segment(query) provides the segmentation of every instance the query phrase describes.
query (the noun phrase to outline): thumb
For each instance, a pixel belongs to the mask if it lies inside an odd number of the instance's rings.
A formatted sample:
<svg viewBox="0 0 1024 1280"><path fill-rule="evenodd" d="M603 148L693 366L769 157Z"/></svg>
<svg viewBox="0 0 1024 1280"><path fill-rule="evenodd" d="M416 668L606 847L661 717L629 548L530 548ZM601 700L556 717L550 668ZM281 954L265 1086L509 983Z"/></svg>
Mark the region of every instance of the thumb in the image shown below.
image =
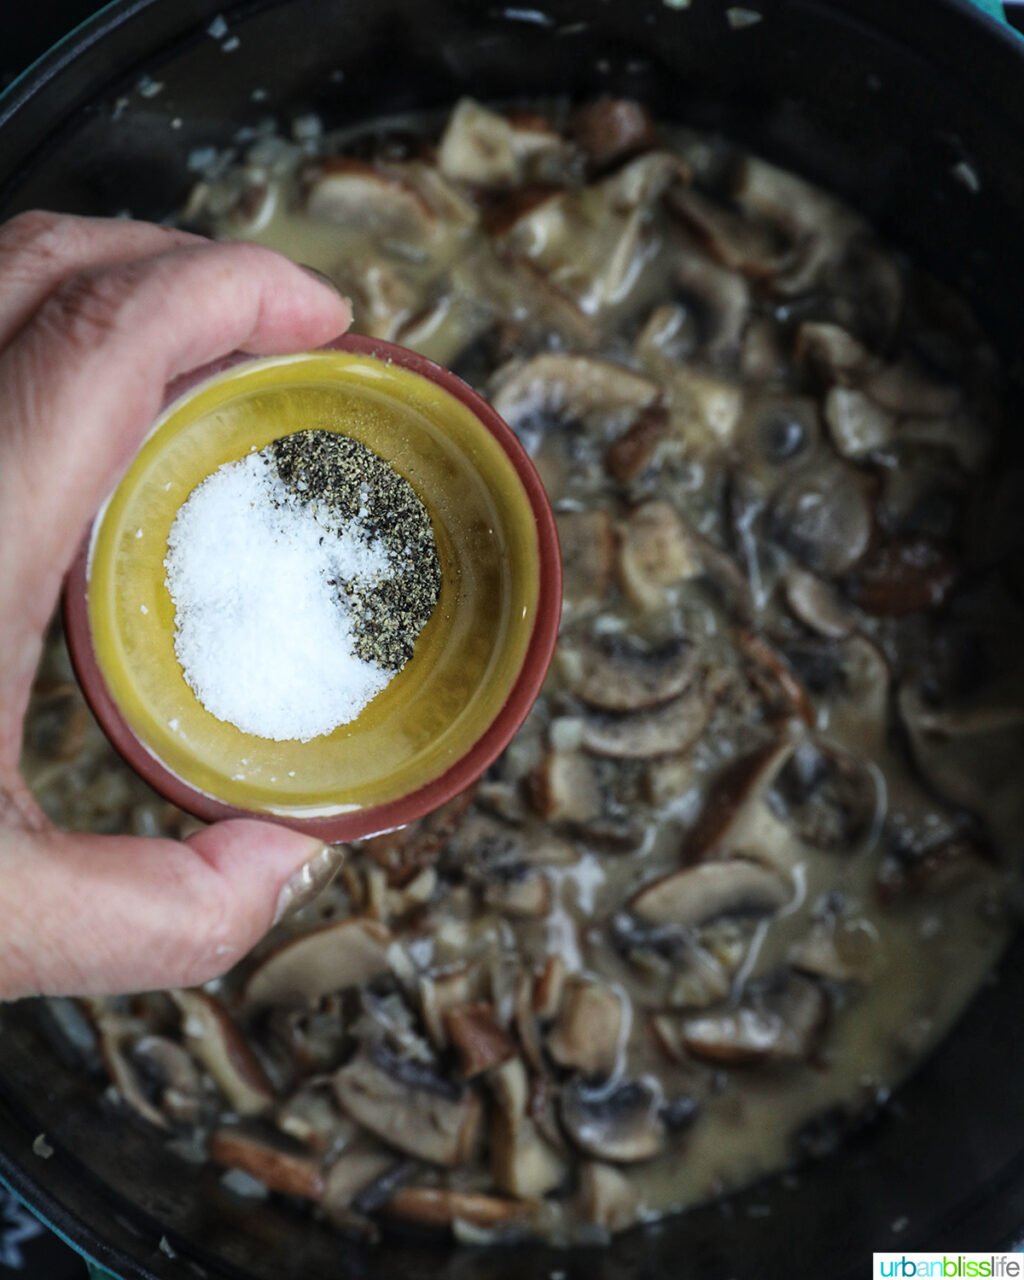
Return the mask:
<svg viewBox="0 0 1024 1280"><path fill-rule="evenodd" d="M200 983L221 974L252 948L280 915L310 900L327 885L342 865L342 851L277 825L239 819L214 825L181 842L143 838L77 835L50 828L38 833L6 828L0 837L0 1000L40 994L110 994Z"/></svg>

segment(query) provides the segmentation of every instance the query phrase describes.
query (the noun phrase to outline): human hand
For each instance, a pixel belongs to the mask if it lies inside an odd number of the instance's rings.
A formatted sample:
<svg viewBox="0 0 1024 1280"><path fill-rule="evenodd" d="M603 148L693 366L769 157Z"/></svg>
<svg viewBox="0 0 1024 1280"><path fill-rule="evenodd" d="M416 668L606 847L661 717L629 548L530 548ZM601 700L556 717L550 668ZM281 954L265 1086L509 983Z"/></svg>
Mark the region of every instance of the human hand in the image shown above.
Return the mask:
<svg viewBox="0 0 1024 1280"><path fill-rule="evenodd" d="M344 332L351 320L348 304L329 287L279 255L249 244L212 244L199 236L146 224L29 213L0 226L0 1000L36 994L110 993L199 983L228 969L266 932L278 914L324 886L338 866L338 854L310 838L269 823L241 820L217 823L183 841L77 834L60 831L41 813L19 774L19 759L25 711L44 636L65 573L93 515L124 470L174 378L238 348L254 354L281 354L315 347Z"/></svg>

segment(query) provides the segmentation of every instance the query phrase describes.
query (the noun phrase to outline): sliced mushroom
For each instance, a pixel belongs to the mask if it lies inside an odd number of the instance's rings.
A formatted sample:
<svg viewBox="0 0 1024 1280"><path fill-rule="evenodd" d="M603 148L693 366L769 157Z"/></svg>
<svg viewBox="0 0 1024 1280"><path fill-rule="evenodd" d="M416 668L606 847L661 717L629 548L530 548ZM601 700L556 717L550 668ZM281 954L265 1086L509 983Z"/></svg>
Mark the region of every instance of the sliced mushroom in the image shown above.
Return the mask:
<svg viewBox="0 0 1024 1280"><path fill-rule="evenodd" d="M533 1009L539 1019L546 1021L552 1020L558 1015L565 993L569 970L562 955L557 953L548 956L533 985Z"/></svg>
<svg viewBox="0 0 1024 1280"><path fill-rule="evenodd" d="M562 555L564 601L569 608L580 611L601 606L607 596L613 580L616 544L613 522L607 509L586 512L560 513L556 518Z"/></svg>
<svg viewBox="0 0 1024 1280"><path fill-rule="evenodd" d="M807 845L831 851L849 851L857 847L873 828L879 813L879 797L876 779L868 767L845 752L808 738L798 744L777 774L767 794L768 802L774 813Z"/></svg>
<svg viewBox="0 0 1024 1280"><path fill-rule="evenodd" d="M863 223L850 209L808 182L753 156L746 156L740 166L733 194L741 208L779 229L789 242L792 251L790 262L773 278L773 289L788 297L805 292L818 282L826 268L840 261L854 237L863 231Z"/></svg>
<svg viewBox="0 0 1024 1280"><path fill-rule="evenodd" d="M595 1161L587 1161L581 1165L579 1197L580 1207L585 1220L614 1233L628 1228L638 1220L640 1209L640 1200L637 1192L629 1178L613 1166Z"/></svg>
<svg viewBox="0 0 1024 1280"><path fill-rule="evenodd" d="M364 1050L334 1075L334 1089L340 1105L358 1123L390 1145L420 1159L443 1166L456 1166L471 1159L480 1134L481 1110L479 1098L471 1089L458 1087L420 1068L418 1072L404 1071L396 1060L378 1052L372 1056Z"/></svg>
<svg viewBox="0 0 1024 1280"><path fill-rule="evenodd" d="M321 1078L319 1082L308 1084L300 1088L276 1109L273 1119L276 1128L321 1155L351 1143L356 1131L352 1121L339 1113L334 1103L329 1087Z"/></svg>
<svg viewBox="0 0 1024 1280"><path fill-rule="evenodd" d="M767 746L738 759L723 769L713 782L701 813L684 842L683 858L686 863L702 862L716 856L745 857L775 868L785 874L791 869L795 854L792 833L774 814L767 802L767 793L779 771L792 752L792 743L784 742Z"/></svg>
<svg viewBox="0 0 1024 1280"><path fill-rule="evenodd" d="M679 639L655 651L619 636L612 635L585 641L571 651L571 661L566 663L567 684L571 692L592 707L608 711L639 711L660 705L680 696L695 679L699 665L698 651L692 643Z"/></svg>
<svg viewBox="0 0 1024 1280"><path fill-rule="evenodd" d="M421 193L392 173L387 173L360 160L338 157L322 161L311 179L306 196L306 212L312 219L351 228L364 229L385 237L424 239L434 232L437 221L435 212Z"/></svg>
<svg viewBox="0 0 1024 1280"><path fill-rule="evenodd" d="M695 304L702 320L701 333L703 347L711 357L730 357L738 354L745 329L751 314L750 289L745 277L696 252L686 252L680 257L676 273L677 285L685 300Z"/></svg>
<svg viewBox="0 0 1024 1280"><path fill-rule="evenodd" d="M895 617L934 608L943 603L954 587L959 576L959 567L955 558L947 549L928 538L895 539L881 546L858 565L856 573L849 585L850 594L862 611L874 616Z"/></svg>
<svg viewBox="0 0 1024 1280"><path fill-rule="evenodd" d="M502 1198L477 1192L422 1186L407 1186L399 1189L384 1207L388 1215L429 1227L446 1228L461 1222L487 1229L522 1223L529 1219L534 1208L524 1201Z"/></svg>
<svg viewBox="0 0 1024 1280"><path fill-rule="evenodd" d="M694 544L682 519L671 504L661 499L645 503L633 511L623 527L619 553L619 572L623 587L630 600L640 608L649 611L666 605L668 589L701 573L701 565L694 550Z"/></svg>
<svg viewBox="0 0 1024 1280"><path fill-rule="evenodd" d="M832 441L838 453L845 458L858 461L891 444L897 431L896 418L861 390L836 385L828 392L823 410Z"/></svg>
<svg viewBox="0 0 1024 1280"><path fill-rule="evenodd" d="M672 872L644 885L629 902L629 911L647 924L662 925L700 926L722 917L771 915L785 907L793 897L792 887L776 872L746 859L731 858L725 861L706 863Z"/></svg>
<svg viewBox="0 0 1024 1280"><path fill-rule="evenodd" d="M846 330L836 324L824 322L805 322L798 328L796 344L796 358L811 368L826 386L837 385L847 387L859 381L874 365L874 359L861 342Z"/></svg>
<svg viewBox="0 0 1024 1280"><path fill-rule="evenodd" d="M821 434L817 402L809 398L764 391L747 398L742 416L735 433L737 446L745 472L758 479L770 489L778 485L791 468L807 459L817 444Z"/></svg>
<svg viewBox="0 0 1024 1280"><path fill-rule="evenodd" d="M603 809L603 800L592 762L577 751L548 750L530 778L530 793L533 806L537 813L552 823L585 823L599 816Z"/></svg>
<svg viewBox="0 0 1024 1280"><path fill-rule="evenodd" d="M622 759L645 759L658 756L679 754L689 749L702 733L712 713L716 698L714 691L703 682L698 681L681 697L652 710L635 713L592 715L583 720L582 748L595 755Z"/></svg>
<svg viewBox="0 0 1024 1280"><path fill-rule="evenodd" d="M343 1150L326 1172L320 1206L329 1218L342 1211L342 1226L348 1221L346 1212L364 1193L401 1163L411 1171L411 1166L392 1151L370 1139L361 1137Z"/></svg>
<svg viewBox="0 0 1024 1280"><path fill-rule="evenodd" d="M660 1113L662 1098L659 1090L651 1083L643 1079L594 1087L577 1078L567 1083L562 1089L559 1112L562 1124L570 1140L587 1156L616 1164L638 1163L659 1155L665 1146L666 1132Z"/></svg>
<svg viewBox="0 0 1024 1280"><path fill-rule="evenodd" d="M459 1058L464 1078L470 1079L505 1062L515 1054L516 1046L512 1037L498 1022L493 1006L486 1001L452 1007L445 1015L444 1023L447 1034Z"/></svg>
<svg viewBox="0 0 1024 1280"><path fill-rule="evenodd" d="M807 975L839 983L871 981L879 972L883 960L881 938L875 925L868 918L850 919L833 917L815 922L807 935L790 950L790 962L795 969Z"/></svg>
<svg viewBox="0 0 1024 1280"><path fill-rule="evenodd" d="M674 187L669 196L669 206L698 237L703 245L720 264L753 279L769 279L778 272L785 260L785 249L780 236L771 226L744 216L693 187L679 184Z"/></svg>
<svg viewBox="0 0 1024 1280"><path fill-rule="evenodd" d="M804 570L793 567L787 572L783 581L783 588L786 602L790 610L799 621L817 634L830 639L843 639L853 631L857 624L857 613L822 579Z"/></svg>
<svg viewBox="0 0 1024 1280"><path fill-rule="evenodd" d="M828 1001L819 985L805 976L789 973L780 985L747 993L739 1007L687 1017L683 1024L683 1037L686 1048L693 1055L716 1063L734 1065L768 1063L788 1063L806 1060L813 1053L825 1024L828 1012Z"/></svg>
<svg viewBox="0 0 1024 1280"><path fill-rule="evenodd" d="M85 1004L96 1031L100 1058L120 1099L147 1122L161 1129L168 1129L168 1120L149 1095L137 1070L126 1054L126 1048L134 1028L131 1023L105 1008L101 1000L93 999Z"/></svg>
<svg viewBox="0 0 1024 1280"><path fill-rule="evenodd" d="M182 1014L182 1029L187 1047L212 1076L235 1112L244 1116L259 1114L266 1111L274 1102L274 1093L263 1067L219 1000L203 991L173 991L171 995Z"/></svg>
<svg viewBox="0 0 1024 1280"><path fill-rule="evenodd" d="M569 127L570 135L585 153L592 168L598 171L603 170L617 162L652 148L656 141L656 133L653 120L646 108L637 101L603 96L574 110Z"/></svg>
<svg viewBox="0 0 1024 1280"><path fill-rule="evenodd" d="M146 1034L132 1046L131 1057L144 1076L153 1082L160 1091L159 1101L160 1109L174 1124L198 1124L203 1108L202 1082L194 1060L185 1048L164 1036Z"/></svg>
<svg viewBox="0 0 1024 1280"><path fill-rule="evenodd" d="M490 1081L495 1097L496 1108L491 1130L491 1172L496 1187L505 1193L527 1199L538 1199L557 1188L565 1179L568 1169L563 1158L541 1135L527 1112L529 1104L529 1083L525 1066L521 1060L513 1059L493 1072Z"/></svg>
<svg viewBox="0 0 1024 1280"><path fill-rule="evenodd" d="M748 663L747 673L769 706L786 717L794 716L812 728L817 721L814 704L808 692L785 656L764 637L744 628L736 634L737 647Z"/></svg>
<svg viewBox="0 0 1024 1280"><path fill-rule="evenodd" d="M873 522L872 511L860 477L850 468L838 462L831 466L819 466L802 480L783 487L773 503L769 524L770 536L810 570L832 577L848 573L867 551L871 538Z"/></svg>
<svg viewBox="0 0 1024 1280"><path fill-rule="evenodd" d="M493 406L514 430L530 416L541 413L571 420L584 420L595 413L607 418L625 414L631 419L654 402L661 392L656 382L622 365L590 356L561 353L545 353L501 371L496 376L497 389L492 398Z"/></svg>
<svg viewBox="0 0 1024 1280"><path fill-rule="evenodd" d="M595 980L573 977L567 980L557 1019L547 1039L548 1051L559 1065L579 1071L588 1076L609 1076L616 1067L621 1049L621 1037L626 1014L623 996Z"/></svg>
<svg viewBox="0 0 1024 1280"><path fill-rule="evenodd" d="M546 916L552 908L553 900L551 881L541 868L524 868L517 873L485 886L484 899L488 906L501 914L517 918L530 918Z"/></svg>
<svg viewBox="0 0 1024 1280"><path fill-rule="evenodd" d="M362 984L388 971L388 950L393 937L384 926L374 921L359 918L331 922L286 939L265 955L249 976L244 989L244 1001L250 1005L275 1004L307 1004L326 994Z"/></svg>
<svg viewBox="0 0 1024 1280"><path fill-rule="evenodd" d="M642 412L628 428L609 445L605 453L605 467L610 476L626 488L639 478L652 464L659 446L669 433L668 415L662 407L656 406Z"/></svg>
<svg viewBox="0 0 1024 1280"><path fill-rule="evenodd" d="M324 1181L319 1162L297 1143L291 1143L286 1139L239 1127L222 1127L211 1133L209 1141L209 1155L213 1162L226 1168L238 1169L256 1179L273 1192L318 1201L323 1193Z"/></svg>
<svg viewBox="0 0 1024 1280"><path fill-rule="evenodd" d="M482 964L472 963L419 978L420 1011L429 1036L436 1047L443 1048L448 1045L448 1035L445 1026L445 1016L452 1008L474 1002L483 992L485 976Z"/></svg>
<svg viewBox="0 0 1024 1280"><path fill-rule="evenodd" d="M438 150L438 167L447 179L485 187L502 187L515 185L522 176L522 156L516 149L514 129L506 118L465 97L455 107L450 116Z"/></svg>
<svg viewBox="0 0 1024 1280"><path fill-rule="evenodd" d="M628 162L598 184L597 188L607 200L612 210L627 213L651 205L662 198L677 184L689 180L689 168L685 160L674 152L660 150L645 153Z"/></svg>
<svg viewBox="0 0 1024 1280"><path fill-rule="evenodd" d="M938 383L908 359L886 365L872 374L864 385L865 392L878 405L894 414L907 417L942 418L953 416L961 405L962 393L958 387L950 383Z"/></svg>

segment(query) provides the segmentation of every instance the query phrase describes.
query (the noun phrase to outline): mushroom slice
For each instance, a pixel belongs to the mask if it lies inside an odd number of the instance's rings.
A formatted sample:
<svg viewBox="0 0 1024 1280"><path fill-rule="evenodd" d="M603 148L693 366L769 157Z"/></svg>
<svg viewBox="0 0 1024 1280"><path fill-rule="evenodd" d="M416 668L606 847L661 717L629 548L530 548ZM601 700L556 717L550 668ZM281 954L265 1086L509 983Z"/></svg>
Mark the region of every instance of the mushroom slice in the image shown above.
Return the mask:
<svg viewBox="0 0 1024 1280"><path fill-rule="evenodd" d="M346 1147L332 1164L325 1175L320 1206L329 1217L339 1211L346 1211L370 1188L402 1162L408 1168L410 1162L404 1162L392 1151L370 1139L362 1137Z"/></svg>
<svg viewBox="0 0 1024 1280"><path fill-rule="evenodd" d="M549 878L542 869L523 867L498 881L485 885L484 900L488 906L500 914L515 918L538 918L548 915L553 905L552 885Z"/></svg>
<svg viewBox="0 0 1024 1280"><path fill-rule="evenodd" d="M505 1193L527 1199L538 1199L559 1186L566 1177L566 1164L557 1151L543 1138L527 1113L529 1102L529 1082L525 1066L521 1059L513 1059L494 1071L490 1078L496 1105L491 1131L491 1172L496 1187Z"/></svg>
<svg viewBox="0 0 1024 1280"><path fill-rule="evenodd" d="M798 744L776 775L767 794L767 800L774 813L808 846L831 851L849 851L860 845L876 823L881 805L875 776L866 766L845 752L807 738Z"/></svg>
<svg viewBox="0 0 1024 1280"><path fill-rule="evenodd" d="M313 220L371 232L382 237L422 239L434 232L438 217L422 194L393 173L387 173L363 161L344 157L326 159L319 164L308 186L305 211Z"/></svg>
<svg viewBox="0 0 1024 1280"><path fill-rule="evenodd" d="M335 1105L328 1085L321 1076L318 1083L304 1085L288 1098L276 1110L273 1117L276 1128L320 1154L337 1149L351 1141L356 1131L352 1121L340 1114Z"/></svg>
<svg viewBox="0 0 1024 1280"><path fill-rule="evenodd" d="M531 163L562 150L565 143L540 116L503 116L470 99L464 98L456 106L450 116L438 149L438 169L445 179L478 187L504 189L522 182Z"/></svg>
<svg viewBox="0 0 1024 1280"><path fill-rule="evenodd" d="M169 993L182 1013L182 1028L187 1047L212 1076L228 1101L232 1110L243 1116L261 1114L274 1103L274 1093L263 1067L219 1000L205 992L181 990Z"/></svg>
<svg viewBox="0 0 1024 1280"><path fill-rule="evenodd" d="M552 823L585 823L599 816L603 809L603 801L592 762L578 751L548 750L531 776L529 784L532 804L537 813Z"/></svg>
<svg viewBox="0 0 1024 1280"><path fill-rule="evenodd" d="M244 989L244 1000L249 1005L310 1003L327 994L363 984L389 971L388 949L392 941L392 934L377 921L357 918L330 922L284 940L262 958L249 976Z"/></svg>
<svg viewBox="0 0 1024 1280"><path fill-rule="evenodd" d="M134 1063L146 1077L154 1082L160 1091L160 1110L174 1123L193 1125L199 1123L203 1109L203 1090L199 1072L193 1058L182 1045L159 1035L145 1035L132 1046L131 1056Z"/></svg>
<svg viewBox="0 0 1024 1280"><path fill-rule="evenodd" d="M834 465L820 465L799 481L784 486L773 503L769 521L770 536L806 567L827 577L833 577L848 573L867 551L873 530L873 514L861 477L851 468L837 461Z"/></svg>
<svg viewBox="0 0 1024 1280"><path fill-rule="evenodd" d="M136 1025L108 1010L99 999L91 999L86 1002L89 1014L96 1031L100 1058L119 1098L150 1124L165 1130L169 1127L167 1118L148 1096L136 1068L126 1056L125 1047Z"/></svg>
<svg viewBox="0 0 1024 1280"><path fill-rule="evenodd" d="M586 1156L617 1164L637 1163L654 1158L664 1149L667 1131L660 1115L662 1097L660 1089L652 1082L642 1079L593 1087L576 1077L562 1088L559 1110L561 1122L569 1138Z"/></svg>
<svg viewBox="0 0 1024 1280"><path fill-rule="evenodd" d="M514 430L530 416L542 414L573 420L584 420L596 413L607 419L627 414L630 419L657 400L660 390L656 382L620 364L590 356L548 352L499 371L496 377L497 389L492 400L495 409Z"/></svg>
<svg viewBox="0 0 1024 1280"><path fill-rule="evenodd" d="M568 969L562 954L555 953L547 957L533 984L532 997L533 1010L538 1018L544 1021L550 1021L558 1015L565 994Z"/></svg>
<svg viewBox="0 0 1024 1280"><path fill-rule="evenodd" d="M683 1041L690 1054L716 1063L732 1065L803 1062L813 1053L827 1019L828 1001L820 986L813 980L790 972L781 984L748 993L739 1007L687 1017L683 1023Z"/></svg>
<svg viewBox="0 0 1024 1280"><path fill-rule="evenodd" d="M581 744L583 749L595 755L620 759L644 759L666 755L678 755L689 749L702 733L710 718L716 698L714 691L698 680L682 697L648 711L620 714L591 715L583 719Z"/></svg>
<svg viewBox="0 0 1024 1280"><path fill-rule="evenodd" d="M946 418L955 415L962 403L962 391L951 383L938 383L908 359L886 365L874 373L864 384L864 391L878 405L894 414L905 417Z"/></svg>
<svg viewBox="0 0 1024 1280"><path fill-rule="evenodd" d="M864 345L850 333L838 325L825 322L804 322L798 329L796 343L796 359L811 368L825 385L851 386L873 367L876 362Z"/></svg>
<svg viewBox="0 0 1024 1280"><path fill-rule="evenodd" d="M819 635L829 639L843 639L853 631L857 624L857 613L823 580L804 570L794 567L787 572L783 581L783 590L787 606L796 618L805 626Z"/></svg>
<svg viewBox="0 0 1024 1280"><path fill-rule="evenodd" d="M498 1021L493 1006L486 1001L452 1007L445 1015L444 1024L448 1037L459 1057L464 1079L470 1079L505 1062L515 1054L516 1048L514 1040Z"/></svg>
<svg viewBox="0 0 1024 1280"><path fill-rule="evenodd" d="M736 634L737 646L750 665L747 673L767 702L775 709L781 704L783 714L796 717L812 728L816 722L816 714L813 702L788 660L762 636L744 628Z"/></svg>
<svg viewBox="0 0 1024 1280"><path fill-rule="evenodd" d="M607 449L605 455L605 468L611 477L623 486L628 487L652 464L659 445L668 436L668 416L663 407L655 406L642 412L632 424Z"/></svg>
<svg viewBox="0 0 1024 1280"><path fill-rule="evenodd" d="M833 444L842 457L857 461L891 444L897 431L896 418L861 390L839 386L830 389L826 397L823 411Z"/></svg>
<svg viewBox="0 0 1024 1280"><path fill-rule="evenodd" d="M547 1041L548 1051L559 1065L579 1071L588 1076L608 1077L615 1069L620 1056L622 1033L626 1014L623 996L599 982L574 976L567 981L557 1019Z"/></svg>
<svg viewBox="0 0 1024 1280"><path fill-rule="evenodd" d="M272 1136L242 1127L222 1127L211 1133L209 1141L209 1155L211 1160L222 1167L238 1169L256 1179L272 1191L311 1200L319 1200L323 1192L324 1181L319 1162L310 1156L308 1151L280 1136Z"/></svg>
<svg viewBox="0 0 1024 1280"><path fill-rule="evenodd" d="M882 952L880 935L874 924L868 919L833 918L815 921L806 937L791 949L789 958L793 968L809 976L840 983L853 982L867 982L876 976L882 966Z"/></svg>
<svg viewBox="0 0 1024 1280"><path fill-rule="evenodd" d="M771 915L785 907L793 899L792 887L776 872L746 859L732 858L721 862L710 862L672 872L644 885L629 902L629 911L644 923L655 925L674 925L698 927L722 917Z"/></svg>
<svg viewBox="0 0 1024 1280"><path fill-rule="evenodd" d="M566 606L578 611L599 607L605 600L611 587L615 566L615 533L610 513L603 508L595 511L562 513L556 517L563 564L563 593Z"/></svg>
<svg viewBox="0 0 1024 1280"><path fill-rule="evenodd" d="M461 1222L485 1229L522 1223L530 1218L534 1207L525 1202L476 1192L424 1186L405 1186L396 1191L384 1208L389 1216L402 1218L428 1227L447 1228Z"/></svg>
<svg viewBox="0 0 1024 1280"><path fill-rule="evenodd" d="M333 1084L339 1103L354 1120L388 1144L419 1159L447 1167L463 1164L472 1157L480 1133L481 1107L478 1096L468 1088L458 1086L421 1068L403 1071L402 1062L379 1048L371 1053L365 1049L335 1074Z"/></svg>
<svg viewBox="0 0 1024 1280"><path fill-rule="evenodd" d="M668 589L700 574L701 565L685 524L673 506L666 501L656 500L645 503L633 511L623 528L619 552L619 572L625 592L634 604L648 612L667 604L666 594Z"/></svg>
<svg viewBox="0 0 1024 1280"><path fill-rule="evenodd" d="M448 1045L448 1036L445 1027L445 1016L453 1008L473 1002L482 992L484 984L484 971L479 963L465 965L419 979L420 1010L428 1035L436 1047L443 1048Z"/></svg>
<svg viewBox="0 0 1024 1280"><path fill-rule="evenodd" d="M724 767L712 783L702 812L684 841L683 858L686 863L704 862L713 857L727 855L744 857L777 869L785 874L791 867L796 854L792 832L773 814L765 795L793 748L790 742L767 746Z"/></svg>
<svg viewBox="0 0 1024 1280"><path fill-rule="evenodd" d="M785 262L784 247L777 232L764 223L753 220L721 204L692 186L676 185L669 194L668 201L670 207L698 237L704 246L719 263L752 279L766 279L776 274Z"/></svg>
<svg viewBox="0 0 1024 1280"><path fill-rule="evenodd" d="M597 188L616 212L627 213L654 204L676 185L689 179L689 168L684 159L674 152L662 150L648 152L628 162L598 184Z"/></svg>
<svg viewBox="0 0 1024 1280"><path fill-rule="evenodd" d="M595 1161L586 1161L580 1167L579 1205L584 1219L613 1233L627 1229L638 1220L640 1208L639 1196L628 1177L613 1166Z"/></svg>
<svg viewBox="0 0 1024 1280"><path fill-rule="evenodd" d="M730 357L738 354L745 329L750 318L752 306L749 286L745 278L700 253L687 251L680 257L676 273L677 286L685 298L695 303L702 318L702 339L705 350L711 357Z"/></svg>
<svg viewBox="0 0 1024 1280"><path fill-rule="evenodd" d="M863 231L864 223L850 209L808 182L753 156L746 156L740 166L733 194L740 207L780 230L792 248L790 263L773 278L775 292L790 296L805 292L817 283L827 268L840 262L855 237Z"/></svg>
<svg viewBox="0 0 1024 1280"><path fill-rule="evenodd" d="M930 539L895 539L880 547L859 564L849 587L851 596L864 612L874 616L896 617L940 606L951 592L959 577L959 566L948 550Z"/></svg>
<svg viewBox="0 0 1024 1280"><path fill-rule="evenodd" d="M614 635L588 640L572 651L572 660L568 665L568 686L571 692L589 705L607 711L638 711L660 705L681 695L695 679L699 664L697 649L691 642L675 641L658 650L652 650Z"/></svg>
<svg viewBox="0 0 1024 1280"><path fill-rule="evenodd" d="M635 100L603 96L576 109L570 119L569 134L583 151L594 170L603 170L617 162L652 148L657 140L653 119L645 107Z"/></svg>

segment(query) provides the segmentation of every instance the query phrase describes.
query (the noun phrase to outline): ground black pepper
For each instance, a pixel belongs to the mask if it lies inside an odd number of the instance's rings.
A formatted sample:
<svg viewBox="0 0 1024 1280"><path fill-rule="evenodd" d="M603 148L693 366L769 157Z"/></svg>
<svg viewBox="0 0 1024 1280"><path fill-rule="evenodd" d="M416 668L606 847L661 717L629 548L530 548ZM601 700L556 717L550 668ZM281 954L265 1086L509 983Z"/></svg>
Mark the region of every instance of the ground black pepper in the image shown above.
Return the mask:
<svg viewBox="0 0 1024 1280"><path fill-rule="evenodd" d="M390 573L376 581L340 581L336 584L352 615L355 653L361 658L390 671L399 671L413 655L415 642L437 603L441 584L441 573L430 517L411 485L378 455L357 440L330 431L310 429L275 440L269 448L282 482L303 502L322 504L339 525L356 526L382 545L390 563Z"/></svg>

